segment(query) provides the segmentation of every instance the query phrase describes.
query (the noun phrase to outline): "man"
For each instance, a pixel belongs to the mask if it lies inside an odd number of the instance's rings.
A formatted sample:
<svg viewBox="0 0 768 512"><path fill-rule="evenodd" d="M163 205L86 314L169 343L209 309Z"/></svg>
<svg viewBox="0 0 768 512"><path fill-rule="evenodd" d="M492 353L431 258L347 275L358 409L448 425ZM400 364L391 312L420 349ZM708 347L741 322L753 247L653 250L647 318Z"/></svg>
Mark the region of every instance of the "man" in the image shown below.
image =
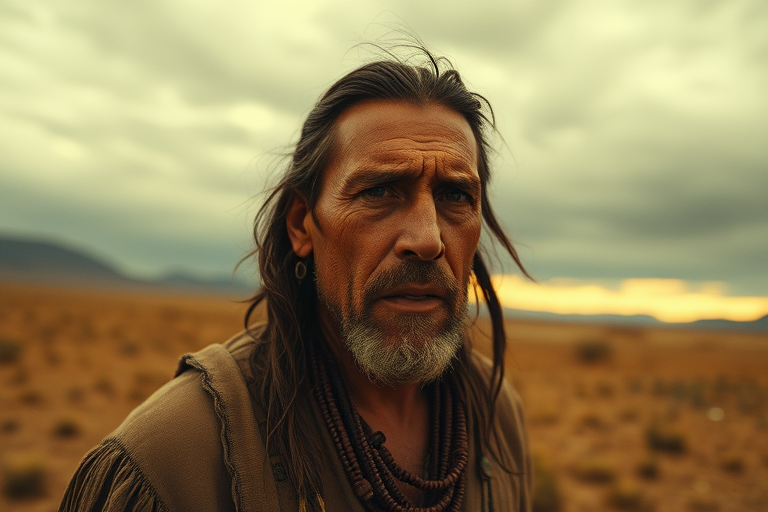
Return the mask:
<svg viewBox="0 0 768 512"><path fill-rule="evenodd" d="M522 268L515 251L493 215L487 192L489 177L487 131L492 128L490 107L483 98L466 90L458 74L425 52L431 66L421 67L395 62L375 62L353 71L335 83L310 112L285 175L257 215L254 231L262 285L247 317L258 308L267 318L226 343L183 357L177 377L131 414L124 424L83 460L63 499L61 510L150 510L505 511L530 509L531 468L519 397L503 379L505 340L501 311L479 245L482 222ZM472 352L468 337L467 293L474 278L488 306L493 324L493 363Z"/></svg>

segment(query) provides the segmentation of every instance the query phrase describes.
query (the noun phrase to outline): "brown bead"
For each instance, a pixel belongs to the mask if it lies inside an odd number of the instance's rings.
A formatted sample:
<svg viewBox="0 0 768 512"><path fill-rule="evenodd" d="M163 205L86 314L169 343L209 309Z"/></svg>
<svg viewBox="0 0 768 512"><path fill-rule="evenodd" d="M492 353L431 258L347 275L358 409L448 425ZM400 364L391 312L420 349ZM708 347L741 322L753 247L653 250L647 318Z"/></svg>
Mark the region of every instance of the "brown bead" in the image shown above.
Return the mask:
<svg viewBox="0 0 768 512"><path fill-rule="evenodd" d="M382 444L386 442L386 436L380 431L376 431L378 432L374 432L370 439L370 442L373 447L378 450L382 445Z"/></svg>
<svg viewBox="0 0 768 512"><path fill-rule="evenodd" d="M373 496L373 490L371 484L366 478L362 478L356 482L354 490L356 495L363 500L366 501L370 500Z"/></svg>
<svg viewBox="0 0 768 512"><path fill-rule="evenodd" d="M376 509L388 512L404 512L412 510L423 512L456 512L460 509L464 494L468 450L466 417L463 396L454 375L450 375L434 386L431 447L429 478L425 479L409 472L397 464L389 451L383 444L387 439L382 432L373 432L360 416L335 365L329 360L320 361L317 345L312 345L309 354L315 396L345 473L355 493L367 509L369 500L376 499ZM397 481L408 484L426 493L432 505L417 509L400 491Z"/></svg>

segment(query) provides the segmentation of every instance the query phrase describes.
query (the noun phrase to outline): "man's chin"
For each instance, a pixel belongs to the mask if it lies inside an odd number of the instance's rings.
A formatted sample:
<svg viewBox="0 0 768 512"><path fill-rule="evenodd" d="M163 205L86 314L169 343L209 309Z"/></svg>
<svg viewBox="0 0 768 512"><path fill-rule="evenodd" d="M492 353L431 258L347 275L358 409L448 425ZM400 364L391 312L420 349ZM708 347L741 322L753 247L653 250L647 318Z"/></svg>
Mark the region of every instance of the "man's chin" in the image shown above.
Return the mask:
<svg viewBox="0 0 768 512"><path fill-rule="evenodd" d="M363 368L358 364L358 368L368 377L370 381L377 385L390 387L407 386L424 386L436 381L451 368L453 357L444 364L436 365L433 364L412 366L405 363L394 371L383 371L379 368L371 369Z"/></svg>
<svg viewBox="0 0 768 512"><path fill-rule="evenodd" d="M441 328L430 328L428 329L389 329L383 332L379 342L381 346L391 350L395 350L399 347L404 347L406 344L413 351L422 350L430 344L445 331Z"/></svg>
<svg viewBox="0 0 768 512"><path fill-rule="evenodd" d="M427 332L402 331L390 336L376 329L363 327L348 333L345 342L359 369L375 383L393 386L409 384L424 385L439 378L450 366L452 361L462 346L463 333L457 329L435 333L431 330Z"/></svg>

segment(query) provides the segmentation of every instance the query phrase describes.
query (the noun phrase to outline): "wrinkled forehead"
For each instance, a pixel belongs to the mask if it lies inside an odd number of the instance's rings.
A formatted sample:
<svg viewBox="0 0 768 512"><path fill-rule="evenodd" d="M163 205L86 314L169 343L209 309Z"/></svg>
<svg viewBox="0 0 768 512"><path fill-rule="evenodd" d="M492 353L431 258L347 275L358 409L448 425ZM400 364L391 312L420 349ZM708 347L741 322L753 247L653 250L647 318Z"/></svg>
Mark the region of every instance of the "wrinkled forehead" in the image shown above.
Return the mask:
<svg viewBox="0 0 768 512"><path fill-rule="evenodd" d="M334 124L332 138L332 153L329 164L324 171L323 181L329 178L328 171L343 167L353 161L357 165L376 167L390 159L407 158L416 154L439 155L447 167L462 169L477 175L479 154L477 141L468 122L459 112L440 104L431 103L424 105L403 101L377 100L367 100L351 106L342 113Z"/></svg>

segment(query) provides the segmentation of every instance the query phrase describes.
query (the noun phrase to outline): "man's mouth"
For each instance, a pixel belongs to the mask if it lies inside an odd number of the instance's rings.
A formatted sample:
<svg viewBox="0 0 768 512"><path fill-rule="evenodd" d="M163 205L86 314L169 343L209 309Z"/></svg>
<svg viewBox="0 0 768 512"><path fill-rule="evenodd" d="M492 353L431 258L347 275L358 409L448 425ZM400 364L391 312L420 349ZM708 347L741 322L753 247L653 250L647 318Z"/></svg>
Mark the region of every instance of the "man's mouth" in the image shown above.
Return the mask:
<svg viewBox="0 0 768 512"><path fill-rule="evenodd" d="M445 301L441 298L433 296L396 295L384 297L379 300L389 307L404 313L429 313L434 311L445 305Z"/></svg>
<svg viewBox="0 0 768 512"><path fill-rule="evenodd" d="M388 290L380 296L379 300L388 306L404 312L421 313L427 313L444 306L446 303L444 290L435 287L427 286L409 286L405 287L399 287Z"/></svg>

